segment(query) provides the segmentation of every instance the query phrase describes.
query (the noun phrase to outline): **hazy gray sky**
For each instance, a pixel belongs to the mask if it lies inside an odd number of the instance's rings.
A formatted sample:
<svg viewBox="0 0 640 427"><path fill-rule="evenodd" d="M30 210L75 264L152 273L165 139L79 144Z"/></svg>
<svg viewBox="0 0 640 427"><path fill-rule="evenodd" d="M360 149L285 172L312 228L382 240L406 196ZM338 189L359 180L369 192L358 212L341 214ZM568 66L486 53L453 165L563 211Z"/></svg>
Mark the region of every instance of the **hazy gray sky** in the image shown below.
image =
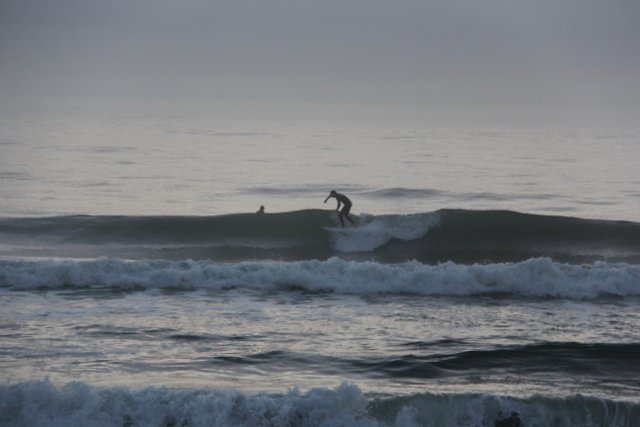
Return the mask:
<svg viewBox="0 0 640 427"><path fill-rule="evenodd" d="M432 107L458 105L537 106L601 106L609 108L640 107L640 0L625 0L197 0L1 0L0 5L0 95L10 100L12 96L76 96L147 97L224 100L419 104Z"/></svg>

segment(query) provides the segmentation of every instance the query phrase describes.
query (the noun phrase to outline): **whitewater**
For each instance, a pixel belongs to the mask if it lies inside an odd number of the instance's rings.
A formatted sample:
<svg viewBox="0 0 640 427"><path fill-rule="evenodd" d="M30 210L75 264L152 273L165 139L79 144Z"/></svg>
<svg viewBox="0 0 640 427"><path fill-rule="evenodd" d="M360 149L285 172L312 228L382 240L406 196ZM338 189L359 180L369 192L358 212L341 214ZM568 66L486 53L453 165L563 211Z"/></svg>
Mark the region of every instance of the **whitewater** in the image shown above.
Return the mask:
<svg viewBox="0 0 640 427"><path fill-rule="evenodd" d="M428 426L509 427L526 426L640 426L640 234L637 161L640 131L625 129L438 128L427 124L364 126L237 121L224 109L207 116L146 115L74 113L2 115L0 131L0 306L0 426ZM341 227L334 206L321 204L331 189L346 193L354 202L355 227ZM254 213L259 205L266 205L266 215Z"/></svg>

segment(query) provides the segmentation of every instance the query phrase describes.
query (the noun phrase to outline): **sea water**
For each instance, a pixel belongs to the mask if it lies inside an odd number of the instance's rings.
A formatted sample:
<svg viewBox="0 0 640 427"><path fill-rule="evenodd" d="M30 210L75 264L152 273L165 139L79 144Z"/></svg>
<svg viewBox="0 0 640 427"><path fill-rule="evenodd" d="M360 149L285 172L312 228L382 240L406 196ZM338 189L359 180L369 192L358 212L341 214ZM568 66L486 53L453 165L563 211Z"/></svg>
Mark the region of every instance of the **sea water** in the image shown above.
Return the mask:
<svg viewBox="0 0 640 427"><path fill-rule="evenodd" d="M0 426L168 425L552 426L640 426L640 206L640 130L628 127L491 124L480 126L369 118L363 113L351 122L341 115L279 115L257 118L240 108L217 107L190 113L141 108L134 111L4 111L0 131ZM321 203L332 188L351 197L356 227L340 228L333 201ZM265 204L267 215L253 213Z"/></svg>

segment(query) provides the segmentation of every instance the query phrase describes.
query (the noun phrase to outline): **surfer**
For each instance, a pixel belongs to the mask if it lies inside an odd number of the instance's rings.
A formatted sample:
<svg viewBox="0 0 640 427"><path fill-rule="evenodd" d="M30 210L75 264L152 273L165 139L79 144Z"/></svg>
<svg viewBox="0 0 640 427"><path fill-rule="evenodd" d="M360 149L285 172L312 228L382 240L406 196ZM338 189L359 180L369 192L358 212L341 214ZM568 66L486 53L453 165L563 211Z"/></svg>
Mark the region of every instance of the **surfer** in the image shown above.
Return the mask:
<svg viewBox="0 0 640 427"><path fill-rule="evenodd" d="M265 214L265 209L264 205L261 205L258 211L256 211L256 214Z"/></svg>
<svg viewBox="0 0 640 427"><path fill-rule="evenodd" d="M355 226L354 221L350 218L349 214L352 206L352 203L349 198L342 194L338 193L334 190L331 190L330 194L324 201L325 205L329 198L334 197L337 201L337 211L339 211L339 218L343 227L344 227L344 222L343 217L345 217L351 224ZM344 206L340 211L341 204Z"/></svg>

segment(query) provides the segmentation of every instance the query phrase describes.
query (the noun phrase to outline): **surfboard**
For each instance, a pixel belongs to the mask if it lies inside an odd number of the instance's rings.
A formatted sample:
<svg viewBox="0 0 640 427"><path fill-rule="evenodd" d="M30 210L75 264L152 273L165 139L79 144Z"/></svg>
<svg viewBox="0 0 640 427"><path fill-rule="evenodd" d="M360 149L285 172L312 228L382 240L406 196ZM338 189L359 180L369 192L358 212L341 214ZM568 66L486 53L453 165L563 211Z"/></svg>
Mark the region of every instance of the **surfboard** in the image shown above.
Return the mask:
<svg viewBox="0 0 640 427"><path fill-rule="evenodd" d="M350 227L321 227L325 230L332 232L346 234L350 231L357 227L352 226Z"/></svg>

